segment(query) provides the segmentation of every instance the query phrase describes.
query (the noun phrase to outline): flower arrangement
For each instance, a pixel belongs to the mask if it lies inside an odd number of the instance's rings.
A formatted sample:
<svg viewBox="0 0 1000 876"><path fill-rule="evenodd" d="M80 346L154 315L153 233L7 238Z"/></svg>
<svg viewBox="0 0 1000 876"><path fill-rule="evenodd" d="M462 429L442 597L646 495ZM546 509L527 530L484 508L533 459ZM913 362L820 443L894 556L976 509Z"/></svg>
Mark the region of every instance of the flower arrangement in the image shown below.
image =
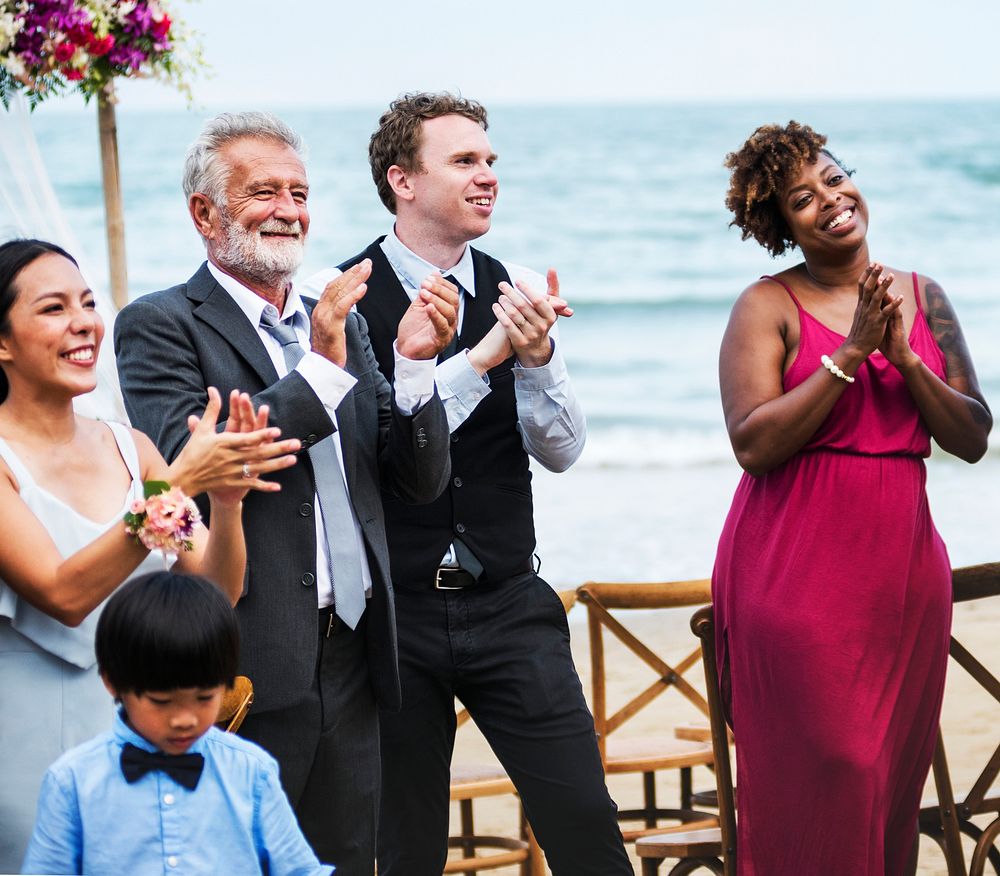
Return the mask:
<svg viewBox="0 0 1000 876"><path fill-rule="evenodd" d="M113 77L154 77L166 80L190 97L189 76L203 63L200 50L183 27L173 20L163 0L0 0L0 101L7 107L14 92L24 90L32 107L45 98L70 88L80 91L88 101L95 96L110 96Z"/></svg>
<svg viewBox="0 0 1000 876"><path fill-rule="evenodd" d="M146 548L174 554L191 550L193 546L191 539L195 528L201 520L201 515L195 503L178 487L172 487L165 481L146 481L144 485L144 499L134 499L124 517L125 531Z"/></svg>

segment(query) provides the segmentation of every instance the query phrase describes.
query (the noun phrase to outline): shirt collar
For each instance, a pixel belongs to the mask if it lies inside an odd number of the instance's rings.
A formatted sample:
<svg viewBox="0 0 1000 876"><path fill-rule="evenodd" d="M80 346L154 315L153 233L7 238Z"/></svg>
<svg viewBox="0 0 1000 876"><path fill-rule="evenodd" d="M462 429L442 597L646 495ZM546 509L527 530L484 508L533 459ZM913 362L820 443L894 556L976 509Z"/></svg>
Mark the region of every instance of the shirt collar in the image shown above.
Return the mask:
<svg viewBox="0 0 1000 876"><path fill-rule="evenodd" d="M475 275L471 247L467 245L459 262L450 269L443 269L430 263L413 252L402 243L392 229L386 236L381 245L384 254L398 276L402 279L409 290L417 290L425 278L432 272L437 272L444 276L451 275L459 282L466 293L475 296Z"/></svg>
<svg viewBox="0 0 1000 876"><path fill-rule="evenodd" d="M116 712L113 725L113 733L116 740L122 747L127 743L149 752L156 752L160 750L130 727L127 723L124 708L119 707ZM203 753L207 736L213 731L209 727L209 731L194 742L185 753Z"/></svg>
<svg viewBox="0 0 1000 876"><path fill-rule="evenodd" d="M255 328L259 326L264 309L270 305L264 299L209 261L207 263L210 273L230 296ZM310 318L295 286L291 285L285 299L284 309L280 317L281 321L291 320L293 324L298 323L308 327Z"/></svg>

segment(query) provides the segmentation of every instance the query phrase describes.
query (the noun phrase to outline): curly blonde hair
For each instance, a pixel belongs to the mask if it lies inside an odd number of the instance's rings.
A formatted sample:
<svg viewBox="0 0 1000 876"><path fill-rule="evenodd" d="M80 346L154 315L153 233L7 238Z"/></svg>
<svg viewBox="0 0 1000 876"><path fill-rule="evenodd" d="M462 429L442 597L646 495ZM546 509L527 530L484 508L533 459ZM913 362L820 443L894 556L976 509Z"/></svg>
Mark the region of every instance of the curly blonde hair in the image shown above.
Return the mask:
<svg viewBox="0 0 1000 876"><path fill-rule="evenodd" d="M793 120L784 126L774 124L758 127L740 149L727 155L724 164L732 171L725 202L734 217L730 224L741 229L743 241L752 237L774 256L778 256L797 245L779 208L778 200L790 181L807 165L815 162L821 153L827 154L842 167L842 163L826 149L827 137ZM844 168L848 176L854 172Z"/></svg>

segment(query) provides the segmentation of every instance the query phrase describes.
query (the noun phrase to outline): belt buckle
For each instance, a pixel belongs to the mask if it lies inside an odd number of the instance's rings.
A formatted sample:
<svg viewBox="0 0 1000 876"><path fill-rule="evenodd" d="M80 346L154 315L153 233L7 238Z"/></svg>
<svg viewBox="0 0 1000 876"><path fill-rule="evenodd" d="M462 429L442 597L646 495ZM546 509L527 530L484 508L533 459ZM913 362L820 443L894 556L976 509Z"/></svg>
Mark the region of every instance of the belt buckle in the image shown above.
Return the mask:
<svg viewBox="0 0 1000 876"><path fill-rule="evenodd" d="M435 574L434 585L434 589L450 591L461 590L465 589L466 585L460 584L450 584L443 583L443 576L445 581L453 575L457 577L470 575L465 569L450 567L438 567Z"/></svg>

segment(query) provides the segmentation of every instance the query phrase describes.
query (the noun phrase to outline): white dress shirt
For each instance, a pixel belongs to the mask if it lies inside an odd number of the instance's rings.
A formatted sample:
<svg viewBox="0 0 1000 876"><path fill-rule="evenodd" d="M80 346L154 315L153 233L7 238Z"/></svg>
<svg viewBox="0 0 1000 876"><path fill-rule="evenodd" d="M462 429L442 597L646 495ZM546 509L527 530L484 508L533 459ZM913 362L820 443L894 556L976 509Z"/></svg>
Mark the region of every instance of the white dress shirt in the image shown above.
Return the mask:
<svg viewBox="0 0 1000 876"><path fill-rule="evenodd" d="M574 463L582 451L586 440L586 420L581 406L573 390L558 342L557 324L550 329L553 351L550 362L543 366L527 369L516 363L513 368L518 425L525 451L550 471L564 471ZM471 249L468 245L458 263L450 268L434 266L407 248L391 230L382 242L381 247L407 295L414 300L422 282L432 272L454 276L462 286L459 305L458 331L461 331L466 294L475 296L475 275ZM469 362L466 349L463 355L456 355L436 366L435 375L438 391L446 410L450 431L454 432L469 416L490 390L488 378L480 376ZM547 288L546 278L533 271L515 264L501 262L513 282L521 281L536 292ZM341 272L336 268L329 268L312 275L302 286L311 294L318 294Z"/></svg>
<svg viewBox="0 0 1000 876"><path fill-rule="evenodd" d="M320 399L336 427L336 409L356 383L356 379L346 371L310 349L310 319L297 289L293 285L287 293L283 312L279 315L280 321L290 321L303 349L307 351L295 368ZM257 294L208 261L209 271L254 326L280 378L286 376L288 372L280 342L261 326L261 316L266 308L276 309ZM394 385L396 404L404 414L411 414L431 398L434 390L434 361L407 360L396 352ZM319 498L315 495L314 502L317 549L316 572L318 607L322 608L333 604L333 589L330 573L330 559ZM352 509L354 528L366 596L371 597L372 581L361 528ZM339 428L334 430L332 437L342 474L344 467Z"/></svg>

